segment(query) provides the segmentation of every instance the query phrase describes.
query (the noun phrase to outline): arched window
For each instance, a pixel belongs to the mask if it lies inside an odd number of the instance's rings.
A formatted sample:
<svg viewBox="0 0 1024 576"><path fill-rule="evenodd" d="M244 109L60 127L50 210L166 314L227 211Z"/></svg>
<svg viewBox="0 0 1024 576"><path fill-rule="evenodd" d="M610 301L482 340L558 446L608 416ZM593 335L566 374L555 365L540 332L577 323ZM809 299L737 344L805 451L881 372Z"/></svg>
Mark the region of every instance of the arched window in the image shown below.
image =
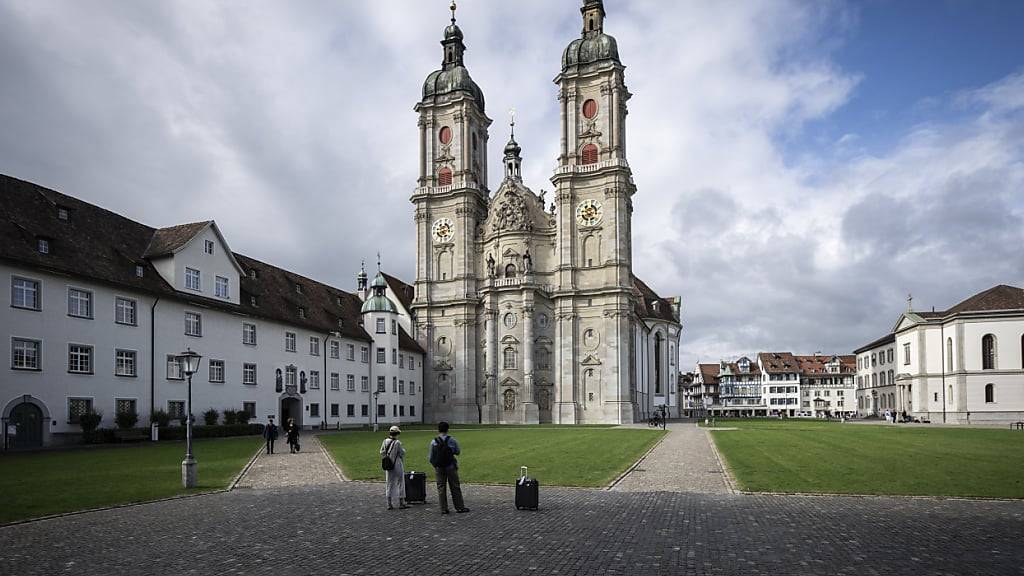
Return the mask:
<svg viewBox="0 0 1024 576"><path fill-rule="evenodd" d="M996 365L996 343L994 335L990 334L986 334L982 339L982 369L995 369Z"/></svg>
<svg viewBox="0 0 1024 576"><path fill-rule="evenodd" d="M952 403L953 403L954 398L953 391L953 386L949 384L947 392L947 402Z"/></svg>
<svg viewBox="0 0 1024 576"><path fill-rule="evenodd" d="M511 263L506 266L505 271L505 278L515 278L517 273L516 267L514 263Z"/></svg>
<svg viewBox="0 0 1024 576"><path fill-rule="evenodd" d="M886 384L886 374L884 371L879 373L879 385L881 386L885 386Z"/></svg>
<svg viewBox="0 0 1024 576"><path fill-rule="evenodd" d="M894 371L889 369L888 374L888 380L890 385L894 384L895 383L894 378Z"/></svg>
<svg viewBox="0 0 1024 576"><path fill-rule="evenodd" d="M953 358L953 344L951 338L947 338L947 354L946 371L950 372L954 371Z"/></svg>
<svg viewBox="0 0 1024 576"><path fill-rule="evenodd" d="M985 403L994 403L994 385L990 383L991 384L986 384L985 389Z"/></svg>
<svg viewBox="0 0 1024 576"><path fill-rule="evenodd" d="M584 239L583 246L583 257L582 266L587 267L591 267L596 265L599 263L600 255L600 238L593 234L588 236Z"/></svg>
<svg viewBox="0 0 1024 576"><path fill-rule="evenodd" d="M517 363L517 357L515 349L511 347L506 347L503 352L503 369L516 369Z"/></svg>
<svg viewBox="0 0 1024 576"><path fill-rule="evenodd" d="M592 144L586 144L581 151L581 164L586 165L598 163L598 149L596 145Z"/></svg>
<svg viewBox="0 0 1024 576"><path fill-rule="evenodd" d="M438 186L448 186L452 184L452 170L446 167L442 167L438 172L437 178L438 180Z"/></svg>
<svg viewBox="0 0 1024 576"><path fill-rule="evenodd" d="M895 400L895 396L892 392L889 395L889 406L890 408L894 408L896 407Z"/></svg>
<svg viewBox="0 0 1024 576"><path fill-rule="evenodd" d="M877 374L872 374L871 377L871 386L873 387L877 386Z"/></svg>
<svg viewBox="0 0 1024 576"><path fill-rule="evenodd" d="M438 255L438 275L440 280L444 280L453 279L453 255L451 251L445 250Z"/></svg>

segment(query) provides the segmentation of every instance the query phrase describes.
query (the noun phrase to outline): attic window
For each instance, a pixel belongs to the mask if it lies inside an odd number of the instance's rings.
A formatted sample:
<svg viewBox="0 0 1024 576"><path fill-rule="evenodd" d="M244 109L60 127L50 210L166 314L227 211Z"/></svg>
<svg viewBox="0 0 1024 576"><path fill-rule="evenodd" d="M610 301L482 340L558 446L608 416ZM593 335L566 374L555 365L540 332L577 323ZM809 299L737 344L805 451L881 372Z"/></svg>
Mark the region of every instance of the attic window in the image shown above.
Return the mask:
<svg viewBox="0 0 1024 576"><path fill-rule="evenodd" d="M337 325L338 323L338 328L340 329L344 327L344 321L342 318L338 318Z"/></svg>
<svg viewBox="0 0 1024 576"><path fill-rule="evenodd" d="M305 309L301 307L299 308L298 309L298 317L301 319L305 319L306 315L305 314Z"/></svg>
<svg viewBox="0 0 1024 576"><path fill-rule="evenodd" d="M136 276L140 278L144 276L144 267L141 265L136 265L135 270L135 272Z"/></svg>
<svg viewBox="0 0 1024 576"><path fill-rule="evenodd" d="M303 293L302 284L298 283L296 283L295 286L296 293L301 294Z"/></svg>
<svg viewBox="0 0 1024 576"><path fill-rule="evenodd" d="M249 273L250 279L255 280L257 279L257 270L255 269L251 269Z"/></svg>
<svg viewBox="0 0 1024 576"><path fill-rule="evenodd" d="M660 302L659 301L655 301L652 303L652 307L655 313L659 312L660 304Z"/></svg>
<svg viewBox="0 0 1024 576"><path fill-rule="evenodd" d="M67 208L63 207L58 207L57 211L58 219L65 221L69 220L69 212Z"/></svg>
<svg viewBox="0 0 1024 576"><path fill-rule="evenodd" d="M214 242L210 240L206 240L205 243L205 253L207 254L211 254L211 256L214 252Z"/></svg>
<svg viewBox="0 0 1024 576"><path fill-rule="evenodd" d="M50 243L48 239L44 238L37 238L37 249L39 253L44 254L50 254Z"/></svg>
<svg viewBox="0 0 1024 576"><path fill-rule="evenodd" d="M256 307L258 307L258 303L257 298L256 296L251 296L250 299L251 306Z"/></svg>
<svg viewBox="0 0 1024 576"><path fill-rule="evenodd" d="M343 305L343 300L341 296L337 296L336 301L339 306ZM339 321L340 323L340 320Z"/></svg>

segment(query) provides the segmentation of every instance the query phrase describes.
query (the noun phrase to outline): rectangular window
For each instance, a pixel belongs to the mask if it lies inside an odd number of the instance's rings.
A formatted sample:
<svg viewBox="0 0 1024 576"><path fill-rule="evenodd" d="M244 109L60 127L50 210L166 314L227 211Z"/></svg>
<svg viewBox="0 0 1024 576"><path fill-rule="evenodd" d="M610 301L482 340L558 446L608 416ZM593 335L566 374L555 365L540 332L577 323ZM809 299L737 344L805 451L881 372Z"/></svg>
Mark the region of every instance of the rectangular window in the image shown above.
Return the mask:
<svg viewBox="0 0 1024 576"><path fill-rule="evenodd" d="M128 414L137 413L137 403L135 399L116 399L115 404L115 414Z"/></svg>
<svg viewBox="0 0 1024 576"><path fill-rule="evenodd" d="M296 352L297 346L296 334L291 332L285 332L285 351L290 352Z"/></svg>
<svg viewBox="0 0 1024 576"><path fill-rule="evenodd" d="M415 406L410 406L409 409L410 407L409 413L410 411L410 417L414 417L416 416L415 411Z"/></svg>
<svg viewBox="0 0 1024 576"><path fill-rule="evenodd" d="M397 405L392 405L393 411L392 409L393 415L393 417L397 417L398 415L398 409Z"/></svg>
<svg viewBox="0 0 1024 576"><path fill-rule="evenodd" d="M333 417L339 417L340 412L339 411L339 404L333 402L330 406L330 416Z"/></svg>
<svg viewBox="0 0 1024 576"><path fill-rule="evenodd" d="M384 318L377 318L375 325L376 326L375 331L378 334L386 334L386 322Z"/></svg>
<svg viewBox="0 0 1024 576"><path fill-rule="evenodd" d="M115 300L115 322L118 324L134 326L137 325L136 301L128 298L117 297Z"/></svg>
<svg viewBox="0 0 1024 576"><path fill-rule="evenodd" d="M396 320L392 319L391 324L391 334L396 336L397 332L397 325Z"/></svg>
<svg viewBox="0 0 1024 576"><path fill-rule="evenodd" d="M414 382L410 381L409 384L409 395L415 395L416 393L416 387Z"/></svg>
<svg viewBox="0 0 1024 576"><path fill-rule="evenodd" d="M349 373L346 377L346 391L355 391L355 376Z"/></svg>
<svg viewBox="0 0 1024 576"><path fill-rule="evenodd" d="M399 358L399 367L400 369L404 369L405 365L405 355L400 353Z"/></svg>
<svg viewBox="0 0 1024 576"><path fill-rule="evenodd" d="M84 318L92 318L92 293L87 291L73 288L68 288L68 316Z"/></svg>
<svg viewBox="0 0 1024 576"><path fill-rule="evenodd" d="M392 393L398 393L398 382L397 377L393 377L393 380Z"/></svg>
<svg viewBox="0 0 1024 576"><path fill-rule="evenodd" d="M399 415L400 417L404 417L405 415L405 407L406 406L403 405L399 406Z"/></svg>
<svg viewBox="0 0 1024 576"><path fill-rule="evenodd" d="M361 391L364 392L368 392L369 390L369 383L368 376L361 376Z"/></svg>
<svg viewBox="0 0 1024 576"><path fill-rule="evenodd" d="M330 388L332 391L336 391L340 390L340 375L337 373L330 373Z"/></svg>
<svg viewBox="0 0 1024 576"><path fill-rule="evenodd" d="M297 368L293 366L288 366L285 370L285 382L286 386L297 386Z"/></svg>
<svg viewBox="0 0 1024 576"><path fill-rule="evenodd" d="M312 403L309 406L310 417L319 417L319 404L317 403Z"/></svg>
<svg viewBox="0 0 1024 576"><path fill-rule="evenodd" d="M135 272L136 276L140 278L144 277L144 267L141 265L136 265L135 270Z"/></svg>
<svg viewBox="0 0 1024 576"><path fill-rule="evenodd" d="M355 361L355 346L352 344L348 344L346 350L346 359L350 361Z"/></svg>
<svg viewBox="0 0 1024 576"><path fill-rule="evenodd" d="M172 401L168 401L168 413L171 419L177 420L185 417L185 401Z"/></svg>
<svg viewBox="0 0 1024 576"><path fill-rule="evenodd" d="M320 384L319 371L309 371L309 385L311 389L320 389Z"/></svg>
<svg viewBox="0 0 1024 576"><path fill-rule="evenodd" d="M15 277L12 280L12 307L34 310L40 310L40 284L38 281Z"/></svg>
<svg viewBox="0 0 1024 576"><path fill-rule="evenodd" d="M379 364L386 364L386 348L377 347L376 362Z"/></svg>
<svg viewBox="0 0 1024 576"><path fill-rule="evenodd" d="M405 381L403 380L399 380L398 392L401 396L405 394Z"/></svg>
<svg viewBox="0 0 1024 576"><path fill-rule="evenodd" d="M166 360L166 378L170 380L179 380L183 379L183 372L182 365L178 358L174 355L167 355Z"/></svg>
<svg viewBox="0 0 1024 576"><path fill-rule="evenodd" d="M243 363L243 385L257 385L257 365L253 363Z"/></svg>
<svg viewBox="0 0 1024 576"><path fill-rule="evenodd" d="M366 417L367 417L369 413L368 410L368 405L366 404L362 404L361 407L361 416Z"/></svg>
<svg viewBox="0 0 1024 576"><path fill-rule="evenodd" d="M216 276L215 281L215 296L217 297L226 299L230 297L229 294L229 281L227 277Z"/></svg>
<svg viewBox="0 0 1024 576"><path fill-rule="evenodd" d="M892 361L893 363L893 350L891 349L890 348L887 352L888 361L891 363Z"/></svg>
<svg viewBox="0 0 1024 576"><path fill-rule="evenodd" d="M377 407L377 415L381 417L387 416L386 415L386 405L382 404L378 404Z"/></svg>
<svg viewBox="0 0 1024 576"><path fill-rule="evenodd" d="M354 417L355 415L355 405L353 404L348 404L346 413L348 417Z"/></svg>
<svg viewBox="0 0 1024 576"><path fill-rule="evenodd" d="M243 323L243 344L250 345L257 345L257 338L256 325L248 323Z"/></svg>
<svg viewBox="0 0 1024 576"><path fill-rule="evenodd" d="M367 346L362 346L361 349L361 362L364 363L368 363L369 359L369 350Z"/></svg>
<svg viewBox="0 0 1024 576"><path fill-rule="evenodd" d="M247 413L251 419L256 419L256 403L251 401L249 402L243 402L243 412Z"/></svg>
<svg viewBox="0 0 1024 576"><path fill-rule="evenodd" d="M115 375L133 377L137 375L136 358L137 360L136 352L128 350L117 350L115 354Z"/></svg>
<svg viewBox="0 0 1024 576"><path fill-rule="evenodd" d="M378 376L377 381L377 391L382 393L386 391L386 380L384 376Z"/></svg>
<svg viewBox="0 0 1024 576"><path fill-rule="evenodd" d="M205 240L205 246L204 246L206 255L207 254L211 254L211 256L214 252L214 242L210 240Z"/></svg>
<svg viewBox="0 0 1024 576"><path fill-rule="evenodd" d="M225 380L224 360L211 360L209 362L209 382L214 383L223 383Z"/></svg>
<svg viewBox="0 0 1024 576"><path fill-rule="evenodd" d="M340 355L340 347L337 341L332 340L330 343L330 357L333 359L338 359Z"/></svg>
<svg viewBox="0 0 1024 576"><path fill-rule="evenodd" d="M41 370L41 341L15 338L12 341L12 368L23 370Z"/></svg>
<svg viewBox="0 0 1024 576"><path fill-rule="evenodd" d="M904 356L904 365L910 365L910 343L903 344Z"/></svg>
<svg viewBox="0 0 1024 576"><path fill-rule="evenodd" d="M191 312L185 312L185 335L197 337L202 337L202 332L201 316L199 313Z"/></svg>
<svg viewBox="0 0 1024 576"><path fill-rule="evenodd" d="M309 340L309 354L312 356L320 356L320 342L318 338L319 337L311 336Z"/></svg>
<svg viewBox="0 0 1024 576"><path fill-rule="evenodd" d="M92 411L93 409L93 402L91 398L68 398L68 408L69 424L79 424L81 416Z"/></svg>
<svg viewBox="0 0 1024 576"><path fill-rule="evenodd" d="M392 348L392 364L395 365L397 364L397 349Z"/></svg>
<svg viewBox="0 0 1024 576"><path fill-rule="evenodd" d="M92 373L92 354L93 350L91 346L71 344L69 348L68 371L72 373L77 373L88 374Z"/></svg>
<svg viewBox="0 0 1024 576"><path fill-rule="evenodd" d="M37 248L40 253L45 254L50 254L50 243L48 239L43 238L39 238L37 244Z"/></svg>
<svg viewBox="0 0 1024 576"><path fill-rule="evenodd" d="M201 275L199 270L185 267L185 288L201 292Z"/></svg>

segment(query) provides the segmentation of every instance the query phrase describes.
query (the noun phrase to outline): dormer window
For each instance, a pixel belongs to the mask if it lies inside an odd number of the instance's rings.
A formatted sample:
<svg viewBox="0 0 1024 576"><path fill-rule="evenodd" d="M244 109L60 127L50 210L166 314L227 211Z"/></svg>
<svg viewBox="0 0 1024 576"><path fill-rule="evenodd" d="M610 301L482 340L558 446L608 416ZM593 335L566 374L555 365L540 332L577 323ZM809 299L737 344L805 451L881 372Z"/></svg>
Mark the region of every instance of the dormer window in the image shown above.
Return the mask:
<svg viewBox="0 0 1024 576"><path fill-rule="evenodd" d="M255 269L251 269L249 273L249 276L251 280L256 280L257 278L257 270Z"/></svg>
<svg viewBox="0 0 1024 576"><path fill-rule="evenodd" d="M337 305L341 306L342 304L343 306L343 300L341 296L337 296L336 301Z"/></svg>
<svg viewBox="0 0 1024 576"><path fill-rule="evenodd" d="M201 275L199 270L186 267L185 270L185 287L190 290L201 291Z"/></svg>
<svg viewBox="0 0 1024 576"><path fill-rule="evenodd" d="M338 318L337 323L339 329L340 329L344 327L344 321L342 318Z"/></svg>
<svg viewBox="0 0 1024 576"><path fill-rule="evenodd" d="M305 309L301 307L299 308L298 309L298 317L301 319L305 319L306 315L305 314Z"/></svg>
<svg viewBox="0 0 1024 576"><path fill-rule="evenodd" d="M214 252L214 242L210 240L205 240L205 253L208 254L212 255Z"/></svg>
<svg viewBox="0 0 1024 576"><path fill-rule="evenodd" d="M296 283L295 286L296 293L300 294L304 293L303 292L302 284L298 283Z"/></svg>
<svg viewBox="0 0 1024 576"><path fill-rule="evenodd" d="M251 296L250 299L250 303L252 307L258 307L258 301L256 296Z"/></svg>
<svg viewBox="0 0 1024 576"><path fill-rule="evenodd" d="M144 277L144 267L141 265L136 265L135 270L135 275L140 278Z"/></svg>
<svg viewBox="0 0 1024 576"><path fill-rule="evenodd" d="M48 239L44 238L37 238L37 249L39 253L44 254L50 254L50 243Z"/></svg>
<svg viewBox="0 0 1024 576"><path fill-rule="evenodd" d="M58 219L64 221L69 221L69 210L64 207L58 207L57 212Z"/></svg>

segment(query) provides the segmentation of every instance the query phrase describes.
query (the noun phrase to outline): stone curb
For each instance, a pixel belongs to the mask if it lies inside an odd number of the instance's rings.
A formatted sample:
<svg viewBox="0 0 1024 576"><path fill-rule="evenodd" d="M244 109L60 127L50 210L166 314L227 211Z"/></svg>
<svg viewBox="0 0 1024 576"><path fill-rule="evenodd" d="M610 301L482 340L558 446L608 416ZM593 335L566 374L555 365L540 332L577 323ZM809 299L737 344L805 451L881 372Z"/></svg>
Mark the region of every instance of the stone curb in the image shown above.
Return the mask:
<svg viewBox="0 0 1024 576"><path fill-rule="evenodd" d="M731 471L722 457L708 429L697 427L703 430L706 440L710 445L720 468L726 485L726 488L730 494L736 494L741 492L736 487L736 482Z"/></svg>
<svg viewBox="0 0 1024 576"><path fill-rule="evenodd" d="M226 490L227 491L234 490L250 469L258 459L261 454L265 449L265 446L260 446L249 461L229 485Z"/></svg>
<svg viewBox="0 0 1024 576"><path fill-rule="evenodd" d="M337 463L320 440L318 435L312 435L318 445L322 455L326 459L337 476L340 482L346 482L350 481Z"/></svg>
<svg viewBox="0 0 1024 576"><path fill-rule="evenodd" d="M865 499L895 499L941 501L988 502L1001 502L1022 503L1024 499L989 497L951 496L909 495L891 494L863 494L829 493L773 492L764 492L736 490L736 494L748 496L804 497L811 498L832 498L841 497Z"/></svg>
<svg viewBox="0 0 1024 576"><path fill-rule="evenodd" d="M637 460L622 473L609 484L601 489L602 490L610 491L631 473L659 446L660 446L669 435L668 431L664 431L667 432L661 436L658 441Z"/></svg>

